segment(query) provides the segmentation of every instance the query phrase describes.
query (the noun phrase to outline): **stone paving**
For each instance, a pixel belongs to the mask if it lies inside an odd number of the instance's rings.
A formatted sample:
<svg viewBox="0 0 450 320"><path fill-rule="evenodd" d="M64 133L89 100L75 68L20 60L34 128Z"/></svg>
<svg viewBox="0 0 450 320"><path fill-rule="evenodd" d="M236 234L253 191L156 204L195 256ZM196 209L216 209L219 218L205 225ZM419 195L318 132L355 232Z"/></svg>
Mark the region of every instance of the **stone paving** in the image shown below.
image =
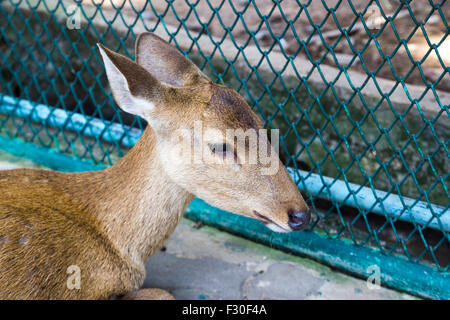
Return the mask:
<svg viewBox="0 0 450 320"><path fill-rule="evenodd" d="M370 290L365 281L340 273L309 259L293 256L271 248L207 226L198 229L196 223L184 218L167 243L164 250L155 255L147 264L147 278L143 287L156 287L168 290L178 299L413 299L409 295L385 288Z"/></svg>

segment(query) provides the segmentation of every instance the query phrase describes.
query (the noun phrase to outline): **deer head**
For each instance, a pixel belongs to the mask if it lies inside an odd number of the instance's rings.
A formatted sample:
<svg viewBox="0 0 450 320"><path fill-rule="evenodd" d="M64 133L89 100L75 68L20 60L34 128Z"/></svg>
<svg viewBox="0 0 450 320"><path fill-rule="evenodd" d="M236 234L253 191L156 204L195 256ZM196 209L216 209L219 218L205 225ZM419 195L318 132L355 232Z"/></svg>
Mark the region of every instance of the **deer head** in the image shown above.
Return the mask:
<svg viewBox="0 0 450 320"><path fill-rule="evenodd" d="M124 111L137 115L146 120L153 131L157 141L154 152L161 163L166 175L175 183L190 193L219 208L257 219L273 230L279 232L286 232L303 229L308 225L310 218L309 210L299 191L273 149L261 122L241 96L232 89L215 84L190 61L177 50L159 37L149 33L139 35L136 44L136 62L109 50L99 44L109 81L115 100Z"/></svg>

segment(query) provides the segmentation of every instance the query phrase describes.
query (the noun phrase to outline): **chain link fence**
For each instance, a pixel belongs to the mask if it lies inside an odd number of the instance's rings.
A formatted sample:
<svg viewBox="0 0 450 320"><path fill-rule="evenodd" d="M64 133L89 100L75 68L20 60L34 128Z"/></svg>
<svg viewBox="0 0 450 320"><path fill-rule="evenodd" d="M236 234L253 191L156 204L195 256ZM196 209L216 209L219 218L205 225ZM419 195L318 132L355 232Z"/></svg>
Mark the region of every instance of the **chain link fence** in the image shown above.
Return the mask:
<svg viewBox="0 0 450 320"><path fill-rule="evenodd" d="M0 131L4 146L14 138L18 145L7 147L12 150L31 144L102 167L113 164L138 140L144 127L140 120L119 110L112 97L95 43L101 42L111 49L133 58L135 37L143 31L154 32L168 40L191 59L215 81L235 88L263 120L266 128L280 128L280 156L315 212L309 234L318 234L328 239L345 239L354 247L372 248L387 257L394 257L425 266L447 281L450 261L449 160L450 45L449 24L450 6L447 1L354 1L182 0L102 0L5 0L0 3Z"/></svg>

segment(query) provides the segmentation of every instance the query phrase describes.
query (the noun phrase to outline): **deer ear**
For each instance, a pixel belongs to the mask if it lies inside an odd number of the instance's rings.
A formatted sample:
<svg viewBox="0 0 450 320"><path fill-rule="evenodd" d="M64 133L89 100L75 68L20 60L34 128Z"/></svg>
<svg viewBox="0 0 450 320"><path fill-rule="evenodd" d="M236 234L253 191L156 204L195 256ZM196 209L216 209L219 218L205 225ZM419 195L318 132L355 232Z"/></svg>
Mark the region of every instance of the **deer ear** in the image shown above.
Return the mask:
<svg viewBox="0 0 450 320"><path fill-rule="evenodd" d="M103 59L108 79L114 97L119 106L125 111L145 118L148 113L154 109L155 104L159 101L162 88L162 84L154 77L142 67L133 61L104 47L103 45L98 44L99 49Z"/></svg>
<svg viewBox="0 0 450 320"><path fill-rule="evenodd" d="M156 35L149 33L142 33L137 38L135 51L136 55L136 62L148 71L157 79L163 83L178 87L197 84L200 82L208 82L210 81L206 75L200 71L198 67L174 47Z"/></svg>

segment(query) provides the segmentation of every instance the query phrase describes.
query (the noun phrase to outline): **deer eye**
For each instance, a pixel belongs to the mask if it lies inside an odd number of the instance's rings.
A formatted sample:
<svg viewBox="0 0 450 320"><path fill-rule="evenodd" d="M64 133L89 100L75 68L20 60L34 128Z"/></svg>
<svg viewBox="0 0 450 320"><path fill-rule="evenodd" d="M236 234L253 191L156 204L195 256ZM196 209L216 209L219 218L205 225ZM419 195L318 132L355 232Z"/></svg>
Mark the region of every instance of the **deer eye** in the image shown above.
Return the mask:
<svg viewBox="0 0 450 320"><path fill-rule="evenodd" d="M228 144L209 144L209 147L212 152L216 155L221 157L224 158L228 155L229 156L233 159L235 160L237 159L237 155L233 147L232 147Z"/></svg>

